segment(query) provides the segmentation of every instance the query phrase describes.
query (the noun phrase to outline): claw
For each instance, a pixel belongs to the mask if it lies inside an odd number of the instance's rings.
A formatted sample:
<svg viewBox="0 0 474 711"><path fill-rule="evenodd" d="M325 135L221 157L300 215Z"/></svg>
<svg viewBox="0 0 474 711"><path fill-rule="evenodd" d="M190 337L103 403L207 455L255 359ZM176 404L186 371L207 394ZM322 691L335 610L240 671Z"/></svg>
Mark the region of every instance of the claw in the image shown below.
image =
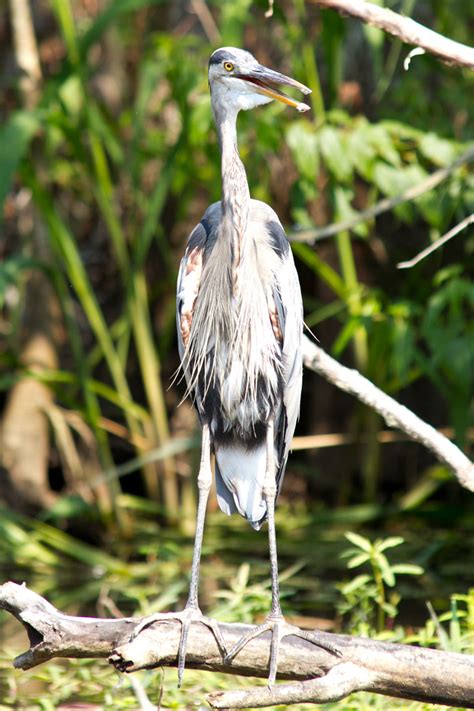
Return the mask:
<svg viewBox="0 0 474 711"><path fill-rule="evenodd" d="M275 682L277 673L279 648L282 639L289 636L296 636L308 641L330 653L340 657L342 653L330 643L323 640L318 639L319 635L318 632L309 632L287 622L282 615L277 615L271 614L264 623L239 639L224 657L224 662L230 664L240 651L251 641L267 631L271 632L270 660L269 665L268 686L271 687Z"/></svg>
<svg viewBox="0 0 474 711"><path fill-rule="evenodd" d="M203 615L200 609L194 606L188 606L179 612L156 613L143 619L141 623L136 627L131 636L131 640L135 639L145 628L157 622L176 620L181 623L181 632L178 651L178 688L182 683L185 666L187 641L188 641L189 630L193 622L199 622L207 627L212 633L223 658L227 656L227 649L219 627L216 621Z"/></svg>

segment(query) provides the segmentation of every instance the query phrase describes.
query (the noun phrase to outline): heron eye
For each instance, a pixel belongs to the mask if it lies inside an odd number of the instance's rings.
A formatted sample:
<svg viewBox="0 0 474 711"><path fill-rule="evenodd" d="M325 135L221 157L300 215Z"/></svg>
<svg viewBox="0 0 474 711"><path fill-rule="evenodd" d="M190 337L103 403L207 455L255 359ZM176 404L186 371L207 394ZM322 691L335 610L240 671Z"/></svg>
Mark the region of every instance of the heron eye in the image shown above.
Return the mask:
<svg viewBox="0 0 474 711"><path fill-rule="evenodd" d="M229 72L233 70L234 69L234 65L230 62L224 62L224 66L225 70Z"/></svg>

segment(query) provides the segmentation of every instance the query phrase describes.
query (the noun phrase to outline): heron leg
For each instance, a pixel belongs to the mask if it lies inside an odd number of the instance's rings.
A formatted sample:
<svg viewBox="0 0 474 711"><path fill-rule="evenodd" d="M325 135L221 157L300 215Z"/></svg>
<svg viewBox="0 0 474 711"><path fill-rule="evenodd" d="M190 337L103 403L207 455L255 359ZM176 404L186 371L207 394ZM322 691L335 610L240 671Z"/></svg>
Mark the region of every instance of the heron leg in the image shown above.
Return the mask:
<svg viewBox="0 0 474 711"><path fill-rule="evenodd" d="M200 622L209 628L213 634L220 651L223 657L227 651L221 632L216 621L203 615L198 605L198 591L201 553L207 504L212 481L210 449L210 434L208 425L203 426L200 466L197 482L198 486L198 506L190 585L186 607L181 612L157 613L145 618L135 630L133 635L134 639L141 631L155 622L177 620L181 622L181 632L178 653L178 684L181 685L185 667L186 649L190 626L194 622Z"/></svg>
<svg viewBox="0 0 474 711"><path fill-rule="evenodd" d="M224 661L229 664L241 650L251 641L265 632L270 631L271 639L268 685L272 686L276 679L280 643L283 638L293 635L302 638L323 649L338 656L342 654L331 643L320 639L320 633L302 630L298 627L287 623L281 611L280 600L277 551L275 521L276 481L276 467L274 443L274 422L270 421L267 432L267 459L265 475L263 486L263 493L267 507L269 553L271 572L271 610L264 623L245 635L231 648Z"/></svg>

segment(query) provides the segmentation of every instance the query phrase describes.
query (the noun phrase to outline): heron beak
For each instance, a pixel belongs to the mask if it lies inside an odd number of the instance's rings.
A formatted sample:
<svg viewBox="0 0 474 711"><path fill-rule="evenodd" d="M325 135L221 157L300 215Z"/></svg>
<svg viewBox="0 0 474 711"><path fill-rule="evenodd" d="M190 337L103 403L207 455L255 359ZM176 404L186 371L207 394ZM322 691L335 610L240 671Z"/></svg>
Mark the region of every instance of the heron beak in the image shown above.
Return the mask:
<svg viewBox="0 0 474 711"><path fill-rule="evenodd" d="M305 112L311 108L307 104L298 101L288 96L278 89L275 85L280 85L289 86L297 89L306 95L311 93L311 89L299 82L278 72L270 69L262 65L258 65L246 74L239 74L238 78L252 84L252 88L255 92L276 100L295 108L300 112Z"/></svg>

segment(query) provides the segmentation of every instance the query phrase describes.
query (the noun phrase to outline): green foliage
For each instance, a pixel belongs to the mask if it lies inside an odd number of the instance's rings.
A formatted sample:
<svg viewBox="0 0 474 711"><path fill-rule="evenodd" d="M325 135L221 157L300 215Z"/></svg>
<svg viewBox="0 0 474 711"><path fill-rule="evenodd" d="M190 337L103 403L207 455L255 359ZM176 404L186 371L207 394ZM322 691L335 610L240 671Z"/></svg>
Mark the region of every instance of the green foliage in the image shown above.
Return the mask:
<svg viewBox="0 0 474 711"><path fill-rule="evenodd" d="M7 259L0 263L0 309L4 307L7 301L9 287L16 293L15 287L21 284L26 275L33 269L41 266L38 261L26 255L19 253Z"/></svg>
<svg viewBox="0 0 474 711"><path fill-rule="evenodd" d="M427 358L422 360L424 367L445 397L450 409L451 420L455 427L457 434L462 443L468 425L472 417L474 382L474 324L471 316L474 306L474 286L471 280L464 277L462 265L452 265L451 267L438 273L435 278L436 291L430 298L420 327L428 350Z"/></svg>
<svg viewBox="0 0 474 711"><path fill-rule="evenodd" d="M20 162L25 155L32 140L40 125L40 118L35 112L19 110L11 115L9 119L0 132L0 205L2 205L9 191Z"/></svg>
<svg viewBox="0 0 474 711"><path fill-rule="evenodd" d="M349 559L346 567L350 570L369 564L370 572L358 575L348 583L338 587L346 600L338 606L341 614L348 614L350 619L350 627L362 635L369 635L374 626L380 635L384 630L388 619L393 620L397 617L400 597L394 590L387 595L387 588L395 588L397 575L422 575L424 571L419 565L403 563L391 564L384 551L399 546L405 541L401 536L377 539L373 542L366 538L354 532L348 532L344 535L354 546L346 551L341 556Z"/></svg>

